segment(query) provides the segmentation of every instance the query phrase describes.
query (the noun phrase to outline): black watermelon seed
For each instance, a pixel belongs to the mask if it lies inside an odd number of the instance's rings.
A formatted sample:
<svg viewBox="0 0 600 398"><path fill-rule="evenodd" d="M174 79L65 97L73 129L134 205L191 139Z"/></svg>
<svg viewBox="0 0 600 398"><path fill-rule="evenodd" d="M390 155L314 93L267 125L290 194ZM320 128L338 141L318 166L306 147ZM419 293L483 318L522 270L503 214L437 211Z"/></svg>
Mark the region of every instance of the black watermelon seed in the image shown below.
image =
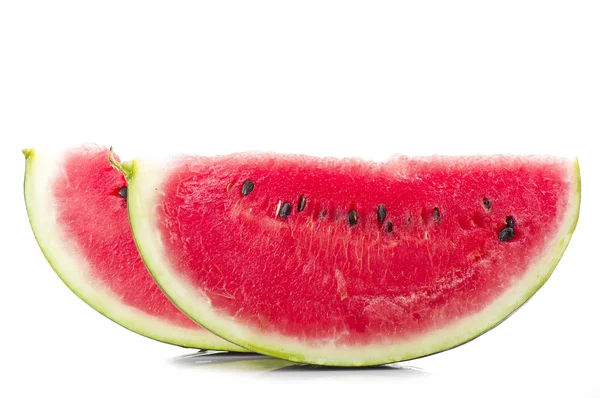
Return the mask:
<svg viewBox="0 0 600 398"><path fill-rule="evenodd" d="M279 214L282 219L286 219L289 215L291 212L292 207L290 203L289 202L285 202L281 207L280 212Z"/></svg>
<svg viewBox="0 0 600 398"><path fill-rule="evenodd" d="M509 227L514 228L514 218L510 216L509 215L506 219L506 225Z"/></svg>
<svg viewBox="0 0 600 398"><path fill-rule="evenodd" d="M306 199L304 195L301 195L299 199L299 202L297 208L298 212L300 212L304 210L306 206Z"/></svg>
<svg viewBox="0 0 600 398"><path fill-rule="evenodd" d="M513 238L514 236L514 229L511 227L506 227L499 232L498 237L500 241L505 242Z"/></svg>
<svg viewBox="0 0 600 398"><path fill-rule="evenodd" d="M381 204L380 204L377 209L377 216L378 222L382 222L385 220L387 212L386 209L385 205Z"/></svg>
<svg viewBox="0 0 600 398"><path fill-rule="evenodd" d="M348 222L351 227L356 225L358 220L358 215L356 211L354 210L350 210L347 217Z"/></svg>
<svg viewBox="0 0 600 398"><path fill-rule="evenodd" d="M441 218L439 210L436 206L433 210L432 214L434 219L436 223L439 223L441 220Z"/></svg>
<svg viewBox="0 0 600 398"><path fill-rule="evenodd" d="M127 186L124 186L119 189L118 193L122 198L126 198L127 196Z"/></svg>
<svg viewBox="0 0 600 398"><path fill-rule="evenodd" d="M393 231L393 227L392 223L388 221L386 227L388 233L391 233Z"/></svg>
<svg viewBox="0 0 600 398"><path fill-rule="evenodd" d="M486 198L483 199L483 204L486 209L489 210L491 207L490 201Z"/></svg>
<svg viewBox="0 0 600 398"><path fill-rule="evenodd" d="M241 192L243 196L245 196L252 192L254 188L254 184L252 180L247 180L243 183L242 187Z"/></svg>

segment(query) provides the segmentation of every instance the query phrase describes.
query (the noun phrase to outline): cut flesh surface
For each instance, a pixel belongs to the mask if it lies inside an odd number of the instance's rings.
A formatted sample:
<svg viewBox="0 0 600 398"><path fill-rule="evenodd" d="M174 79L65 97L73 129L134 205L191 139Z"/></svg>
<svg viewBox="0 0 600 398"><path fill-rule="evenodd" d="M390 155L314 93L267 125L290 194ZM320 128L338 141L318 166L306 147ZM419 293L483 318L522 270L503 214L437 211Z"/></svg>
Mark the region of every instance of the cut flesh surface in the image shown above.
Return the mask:
<svg viewBox="0 0 600 398"><path fill-rule="evenodd" d="M137 333L160 341L187 347L240 351L245 350L218 337L197 325L172 304L156 284L145 267L135 245L128 222L124 187L126 182L122 174L111 166L108 160L109 150L98 147L85 147L58 153L41 150L26 150L25 198L30 222L39 245L47 259L58 275L73 292L93 308L117 323Z"/></svg>
<svg viewBox="0 0 600 398"><path fill-rule="evenodd" d="M346 366L372 365L414 358L442 351L469 341L500 323L543 286L566 249L579 215L580 184L577 160L551 157L463 157L395 158L385 163L267 154L236 154L222 157L180 157L161 162L141 159L122 165L129 182L129 215L136 242L149 270L170 298L191 318L226 339L254 351L300 362Z"/></svg>

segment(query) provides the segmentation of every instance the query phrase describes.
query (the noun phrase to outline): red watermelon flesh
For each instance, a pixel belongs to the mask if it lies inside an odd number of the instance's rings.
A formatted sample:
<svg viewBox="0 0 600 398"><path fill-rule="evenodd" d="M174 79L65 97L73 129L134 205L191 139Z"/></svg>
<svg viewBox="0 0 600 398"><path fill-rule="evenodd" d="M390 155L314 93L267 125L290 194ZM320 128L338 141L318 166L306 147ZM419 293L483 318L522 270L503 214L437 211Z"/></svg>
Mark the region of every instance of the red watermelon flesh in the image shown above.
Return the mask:
<svg viewBox="0 0 600 398"><path fill-rule="evenodd" d="M130 219L143 258L165 291L190 317L227 339L253 350L299 361L337 365L357 365L381 363L429 354L464 342L493 327L529 298L548 278L566 246L577 219L579 200L579 176L576 163L569 159L538 157L397 158L385 163L265 154L245 154L214 158L190 157L174 159L165 166L142 160L124 166L131 182Z"/></svg>
<svg viewBox="0 0 600 398"><path fill-rule="evenodd" d="M128 222L126 204L126 182L122 174L108 162L109 150L98 147L86 147L67 151L58 155L36 150L27 150L26 199L32 226L42 250L60 277L80 297L95 309L124 326L143 335L182 346L205 348L243 350L204 330L175 307L162 292L146 269L137 250Z"/></svg>

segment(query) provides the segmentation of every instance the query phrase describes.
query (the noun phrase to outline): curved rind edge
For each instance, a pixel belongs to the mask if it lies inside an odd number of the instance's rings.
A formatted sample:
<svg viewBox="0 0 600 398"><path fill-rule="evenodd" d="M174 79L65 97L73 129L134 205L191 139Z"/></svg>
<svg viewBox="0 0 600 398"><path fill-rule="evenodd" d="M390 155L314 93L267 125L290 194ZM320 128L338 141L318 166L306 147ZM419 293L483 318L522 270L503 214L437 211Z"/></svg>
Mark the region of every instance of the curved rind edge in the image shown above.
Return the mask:
<svg viewBox="0 0 600 398"><path fill-rule="evenodd" d="M123 327L140 335L157 341L188 348L208 349L212 350L246 352L243 348L225 341L209 332L199 329L201 331L171 325L166 322L120 302L106 291L81 287L82 283L64 265L65 258L71 261L86 261L81 258L77 259L70 253L56 253L62 250L69 251L60 239L61 233L56 229L50 234L42 232L41 224L47 225L52 223L44 223L38 220L37 214L44 214L46 209L42 208L41 202L47 200L47 191L38 196L35 188L38 182L38 174L43 174L46 170L37 164L38 152L34 149L23 149L26 160L24 183L24 195L28 218L35 238L43 254L47 261L64 284L77 296L96 311Z"/></svg>
<svg viewBox="0 0 600 398"><path fill-rule="evenodd" d="M253 341L274 339L289 340L278 335L264 336L259 333L248 339L240 338L230 331L244 329L234 323L225 321L208 306L201 303L209 299L194 291L170 271L166 257L156 249L161 244L150 221L153 217L152 196L160 185L162 176L167 173L163 168L157 167L150 162L134 161L128 193L130 222L138 248L148 269L162 289L180 309L197 322L221 337L255 352L297 362L333 366L370 366L409 360L431 355L454 348L475 339L501 323L532 297L550 277L565 251L576 227L579 216L581 193L581 182L578 159L574 158L572 165L572 175L570 179L573 185L562 227L556 235L554 242L542 257L518 283L479 313L465 318L445 328L430 333L424 337L434 336L429 340L404 342L404 349L396 349L397 353L393 355L394 346L389 344L373 345L367 349L355 348L331 350L324 348L331 355L323 356L306 354L306 351L320 352L320 348L301 351L269 349ZM525 282L530 282L511 295L512 291ZM347 351L350 355L343 355L342 351ZM200 311L195 308L205 305Z"/></svg>

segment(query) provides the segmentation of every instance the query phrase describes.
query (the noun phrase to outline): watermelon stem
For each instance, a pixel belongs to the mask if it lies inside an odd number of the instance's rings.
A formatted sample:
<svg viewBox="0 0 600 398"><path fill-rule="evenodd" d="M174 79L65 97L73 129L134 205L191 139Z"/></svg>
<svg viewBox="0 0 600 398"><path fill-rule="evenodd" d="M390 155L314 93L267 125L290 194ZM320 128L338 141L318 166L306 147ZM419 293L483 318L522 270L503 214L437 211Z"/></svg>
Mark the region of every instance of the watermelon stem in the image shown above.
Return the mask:
<svg viewBox="0 0 600 398"><path fill-rule="evenodd" d="M118 159L118 157L113 150L113 147L111 146L109 151L109 155L108 159L111 164L114 168L122 173L128 181L132 173L131 167L128 166L130 166L128 162L121 163Z"/></svg>
<svg viewBox="0 0 600 398"><path fill-rule="evenodd" d="M33 151L33 149L29 148L25 149L23 149L22 152L25 156L26 159L28 159L31 155Z"/></svg>

